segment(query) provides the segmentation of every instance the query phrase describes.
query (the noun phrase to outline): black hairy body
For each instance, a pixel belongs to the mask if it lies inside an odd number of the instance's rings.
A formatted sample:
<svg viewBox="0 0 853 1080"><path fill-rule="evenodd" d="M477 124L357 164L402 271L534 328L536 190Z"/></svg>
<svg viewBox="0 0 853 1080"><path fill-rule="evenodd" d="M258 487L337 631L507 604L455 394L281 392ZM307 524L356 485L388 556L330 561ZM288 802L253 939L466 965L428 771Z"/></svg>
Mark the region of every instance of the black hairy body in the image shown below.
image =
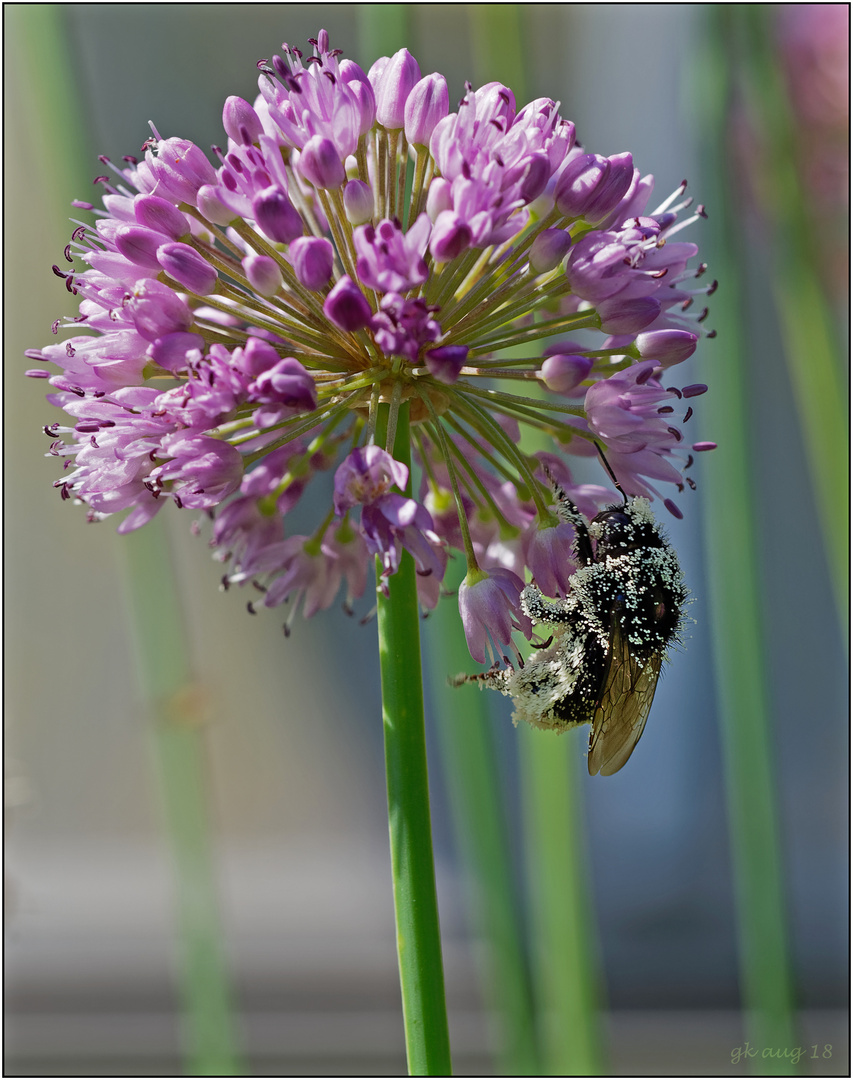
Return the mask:
<svg viewBox="0 0 853 1080"><path fill-rule="evenodd" d="M547 599L534 583L521 593L521 606L540 632L548 633L550 639L520 669L496 666L484 674L460 677L456 682L474 681L512 697L515 707L513 718L557 733L587 722L592 725L588 761L589 773L608 775L618 771L627 761L640 738L649 714L662 665L670 647L678 640L687 593L677 556L652 514L648 501L637 496L603 510L589 524L561 488L554 486L559 518L574 525L577 569L570 579L566 598Z"/></svg>

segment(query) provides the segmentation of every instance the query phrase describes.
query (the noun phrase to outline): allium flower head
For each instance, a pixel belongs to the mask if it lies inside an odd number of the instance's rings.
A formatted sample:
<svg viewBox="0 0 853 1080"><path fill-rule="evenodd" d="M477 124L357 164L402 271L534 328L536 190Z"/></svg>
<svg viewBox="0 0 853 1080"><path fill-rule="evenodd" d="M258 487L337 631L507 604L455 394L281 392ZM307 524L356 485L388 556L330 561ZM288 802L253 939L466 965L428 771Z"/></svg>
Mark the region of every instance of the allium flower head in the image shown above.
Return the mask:
<svg viewBox="0 0 853 1080"><path fill-rule="evenodd" d="M556 102L542 97L518 110L512 90L498 83L468 86L454 112L443 75L426 75L406 50L378 59L368 73L339 55L321 30L309 56L291 45L259 67L259 93L253 103L233 95L223 105L223 143L208 154L190 141L153 132L140 159L104 163L102 208L76 202L95 222L77 222L59 275L81 304L67 340L27 354L59 371L31 370L52 384L50 399L67 417L47 426L51 453L65 461L60 495L87 504L91 521L121 512L120 532L144 526L167 502L211 517L213 554L226 565L225 582L258 584L269 608L290 599L308 615L331 605L346 582L348 604L363 593L370 556L379 559L381 589L407 550L416 561L423 605L436 604L451 547L463 549L470 571L459 601L470 647L477 659L531 628L518 603L526 573L555 595L564 594L571 569L572 527L556 520L543 462L590 515L608 499L604 489L573 485L567 456L593 457L598 442L627 492L653 495L652 482L683 487L690 456L682 426L692 412L682 399L706 388L672 386L672 369L696 348L706 310L694 315L694 298L714 288L697 286L696 245L673 237L705 212L685 218L684 184L658 208L648 209L654 181L634 167L632 154L586 154ZM334 471L334 497L311 535L289 535L286 517L320 473ZM410 433L413 470L393 456L397 427ZM540 436L535 457L523 429ZM555 454L542 452L542 438L553 438Z"/></svg>

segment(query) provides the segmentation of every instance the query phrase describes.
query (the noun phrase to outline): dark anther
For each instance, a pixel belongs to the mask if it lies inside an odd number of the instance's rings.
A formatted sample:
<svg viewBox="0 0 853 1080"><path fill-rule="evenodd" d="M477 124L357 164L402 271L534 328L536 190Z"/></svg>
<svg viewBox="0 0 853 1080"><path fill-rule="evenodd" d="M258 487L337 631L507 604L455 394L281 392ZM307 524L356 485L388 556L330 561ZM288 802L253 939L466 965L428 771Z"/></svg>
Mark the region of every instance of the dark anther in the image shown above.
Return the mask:
<svg viewBox="0 0 853 1080"><path fill-rule="evenodd" d="M696 209L696 214L704 219L707 219L708 215L705 206L701 203Z"/></svg>
<svg viewBox="0 0 853 1080"><path fill-rule="evenodd" d="M432 575L433 571L431 568L427 570L416 570L416 575L424 578L428 577Z"/></svg>
<svg viewBox="0 0 853 1080"><path fill-rule="evenodd" d="M247 610L249 614L254 615L258 614L254 607L252 601L248 601L246 607L247 605Z"/></svg>
<svg viewBox="0 0 853 1080"><path fill-rule="evenodd" d="M69 263L73 263L74 259L71 253L71 246L69 243L64 249L64 257Z"/></svg>
<svg viewBox="0 0 853 1080"><path fill-rule="evenodd" d="M685 476L685 480L687 484L691 490L695 491L697 487L695 481L691 477Z"/></svg>
<svg viewBox="0 0 853 1080"><path fill-rule="evenodd" d="M645 368L638 376L636 381L637 385L643 385L652 378L656 369L652 368Z"/></svg>
<svg viewBox="0 0 853 1080"><path fill-rule="evenodd" d="M681 308L682 311L686 311L692 306L693 302L692 296L690 297L682 303Z"/></svg>
<svg viewBox="0 0 853 1080"><path fill-rule="evenodd" d="M95 448L98 449L100 448L98 443L97 442L94 434L93 434L90 439L90 445Z"/></svg>
<svg viewBox="0 0 853 1080"><path fill-rule="evenodd" d="M672 427L668 427L667 431L668 430L676 440L678 442L682 441L683 436L679 429Z"/></svg>
<svg viewBox="0 0 853 1080"><path fill-rule="evenodd" d="M672 406L662 406L656 411L660 414L672 413L674 410Z"/></svg>
<svg viewBox="0 0 853 1080"><path fill-rule="evenodd" d="M53 439L58 433L59 424L56 422L53 424L44 426L43 429L44 433L50 438Z"/></svg>
<svg viewBox="0 0 853 1080"><path fill-rule="evenodd" d="M182 501L178 495L173 493L173 496L175 504L179 509L183 508L183 504Z"/></svg>
<svg viewBox="0 0 853 1080"><path fill-rule="evenodd" d="M264 594L267 592L267 588L258 581L253 579L251 583L254 588L261 593Z"/></svg>
<svg viewBox="0 0 853 1080"><path fill-rule="evenodd" d="M53 322L51 327L53 335L56 335L61 324L61 320L58 319Z"/></svg>
<svg viewBox="0 0 853 1080"><path fill-rule="evenodd" d="M695 275L697 278L703 275L707 270L708 264L703 262L697 267Z"/></svg>
<svg viewBox="0 0 853 1080"><path fill-rule="evenodd" d="M508 105L510 101L509 95L505 91L501 90L499 93L499 96L504 103Z"/></svg>
<svg viewBox="0 0 853 1080"><path fill-rule="evenodd" d="M70 342L65 342L65 349L66 355L70 358L76 356L76 351L73 346Z"/></svg>
<svg viewBox="0 0 853 1080"><path fill-rule="evenodd" d="M707 293L708 296L713 295L716 291L718 287L718 281L719 280L715 279L708 288Z"/></svg>
<svg viewBox="0 0 853 1080"><path fill-rule="evenodd" d="M230 587L230 581L227 574L223 574L223 575L220 581L220 587L222 591L228 591Z"/></svg>
<svg viewBox="0 0 853 1080"><path fill-rule="evenodd" d="M691 405L685 414L682 422L685 423L690 419L693 414L693 410Z"/></svg>
<svg viewBox="0 0 853 1080"><path fill-rule="evenodd" d="M712 339L716 337L717 333L716 329L713 329L706 334L707 339Z"/></svg>
<svg viewBox="0 0 853 1080"><path fill-rule="evenodd" d="M134 155L123 155L122 160L132 165L138 164L138 158Z"/></svg>
<svg viewBox="0 0 853 1080"><path fill-rule="evenodd" d="M53 264L51 268L54 274L62 279L66 279L69 275L55 264Z"/></svg>
<svg viewBox="0 0 853 1080"><path fill-rule="evenodd" d="M289 638L291 634L291 628L286 622L282 627L285 638Z"/></svg>
<svg viewBox="0 0 853 1080"><path fill-rule="evenodd" d="M553 634L547 640L540 644L531 643L532 647L539 650L547 648L553 641Z"/></svg>
<svg viewBox="0 0 853 1080"><path fill-rule="evenodd" d="M699 316L698 315L697 321L701 323L706 319L709 313L709 308L705 307Z"/></svg>
<svg viewBox="0 0 853 1080"><path fill-rule="evenodd" d="M687 460L686 464L685 469L691 468L694 462L693 454L689 454Z"/></svg>
<svg viewBox="0 0 853 1080"><path fill-rule="evenodd" d="M86 226L81 225L74 230L72 234L72 241L80 242L85 238L86 230Z"/></svg>

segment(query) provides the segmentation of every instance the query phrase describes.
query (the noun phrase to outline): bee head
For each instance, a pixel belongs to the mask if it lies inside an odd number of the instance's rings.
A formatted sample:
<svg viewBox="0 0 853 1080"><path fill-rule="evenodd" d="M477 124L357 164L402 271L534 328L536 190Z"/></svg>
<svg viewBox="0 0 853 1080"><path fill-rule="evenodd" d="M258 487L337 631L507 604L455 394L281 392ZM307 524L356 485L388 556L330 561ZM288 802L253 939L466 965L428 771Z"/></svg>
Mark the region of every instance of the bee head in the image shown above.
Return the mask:
<svg viewBox="0 0 853 1080"><path fill-rule="evenodd" d="M609 556L616 556L640 549L663 547L664 542L650 513L645 513L635 505L637 499L623 504L609 507L597 515L592 521L590 527L590 535L596 540L595 551L596 562Z"/></svg>

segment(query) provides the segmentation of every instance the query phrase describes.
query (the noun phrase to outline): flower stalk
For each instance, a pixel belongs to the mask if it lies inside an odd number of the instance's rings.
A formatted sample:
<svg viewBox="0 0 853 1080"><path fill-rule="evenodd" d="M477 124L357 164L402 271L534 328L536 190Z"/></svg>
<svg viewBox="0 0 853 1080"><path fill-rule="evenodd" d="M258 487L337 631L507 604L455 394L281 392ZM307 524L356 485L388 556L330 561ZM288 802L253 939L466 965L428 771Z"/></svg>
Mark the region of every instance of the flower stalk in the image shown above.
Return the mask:
<svg viewBox="0 0 853 1080"><path fill-rule="evenodd" d="M418 604L414 560L406 552L397 573L388 581L387 596L377 590L377 609L390 840L399 966L409 1075L450 1075L451 1065L431 831L422 683ZM394 458L406 464L411 455L407 406L398 413ZM383 443L387 427L387 407L381 407L377 427L377 442ZM381 578L383 565L377 557L377 579Z"/></svg>

